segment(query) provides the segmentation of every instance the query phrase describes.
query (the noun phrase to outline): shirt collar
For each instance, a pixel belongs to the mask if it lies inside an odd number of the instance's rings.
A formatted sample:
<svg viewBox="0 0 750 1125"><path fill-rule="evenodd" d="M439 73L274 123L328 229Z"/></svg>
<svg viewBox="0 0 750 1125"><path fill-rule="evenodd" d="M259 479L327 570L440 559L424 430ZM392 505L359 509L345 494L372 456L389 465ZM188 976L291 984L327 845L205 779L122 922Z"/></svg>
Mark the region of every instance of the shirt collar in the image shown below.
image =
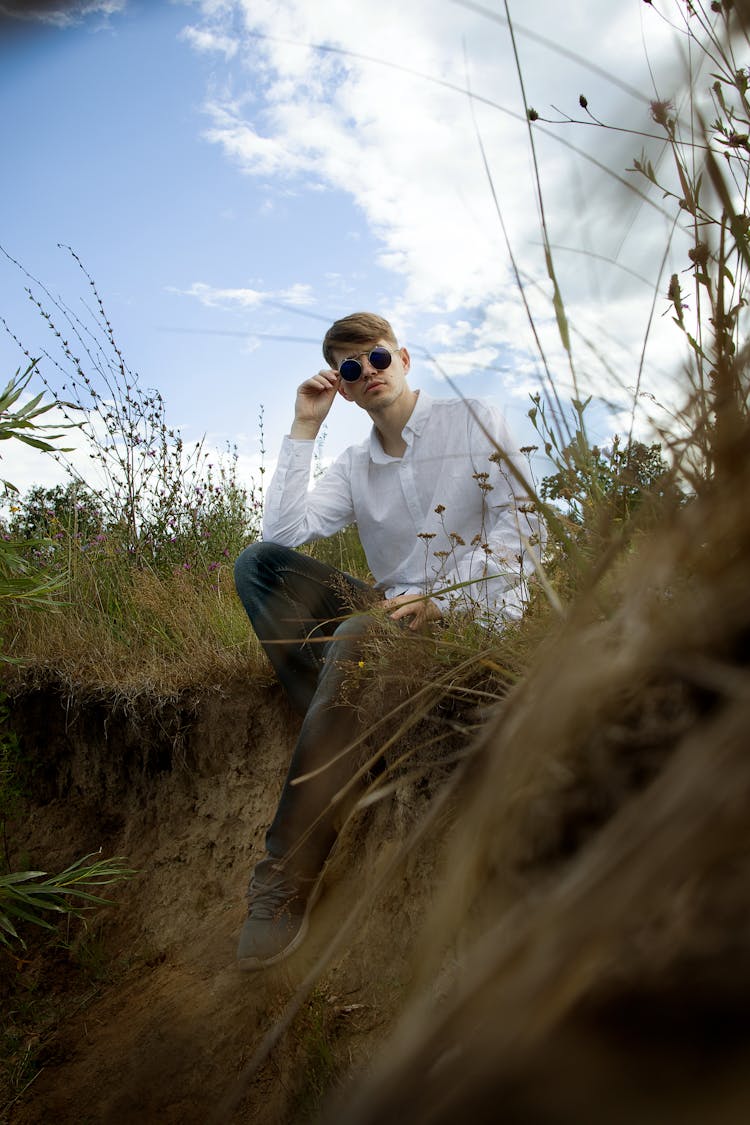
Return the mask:
<svg viewBox="0 0 750 1125"><path fill-rule="evenodd" d="M420 436L430 414L433 400L424 390L419 390L414 408L402 431L403 436L408 446L412 445L414 436ZM369 446L369 454L372 461L376 463L386 463L399 459L388 456L383 449L374 425L370 431Z"/></svg>

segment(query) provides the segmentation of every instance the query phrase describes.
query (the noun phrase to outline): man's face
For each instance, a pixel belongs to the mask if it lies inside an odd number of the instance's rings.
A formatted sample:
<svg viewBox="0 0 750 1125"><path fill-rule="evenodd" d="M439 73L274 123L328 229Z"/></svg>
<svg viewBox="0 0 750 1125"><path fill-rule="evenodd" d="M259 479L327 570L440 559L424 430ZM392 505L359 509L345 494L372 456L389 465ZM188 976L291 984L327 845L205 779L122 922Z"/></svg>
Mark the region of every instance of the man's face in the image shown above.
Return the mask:
<svg viewBox="0 0 750 1125"><path fill-rule="evenodd" d="M369 411L377 411L397 400L406 388L406 380L410 365L410 358L406 348L399 348L391 341L385 338L379 338L366 345L343 345L334 352L337 370L346 359L356 359L362 367L362 373L356 382L348 382L342 379L338 388L343 397ZM390 352L392 357L390 365L384 370L377 370L369 361L369 354L375 346L382 346Z"/></svg>

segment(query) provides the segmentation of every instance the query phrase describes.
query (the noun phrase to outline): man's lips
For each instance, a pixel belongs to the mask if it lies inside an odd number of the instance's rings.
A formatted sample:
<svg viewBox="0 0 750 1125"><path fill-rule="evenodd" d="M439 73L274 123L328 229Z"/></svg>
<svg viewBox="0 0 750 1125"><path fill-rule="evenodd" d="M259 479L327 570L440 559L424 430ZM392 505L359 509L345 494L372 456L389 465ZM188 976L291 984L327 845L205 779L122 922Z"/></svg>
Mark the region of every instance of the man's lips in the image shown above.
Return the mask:
<svg viewBox="0 0 750 1125"><path fill-rule="evenodd" d="M380 381L371 381L367 386L364 393L369 394L373 390L386 385L385 383Z"/></svg>

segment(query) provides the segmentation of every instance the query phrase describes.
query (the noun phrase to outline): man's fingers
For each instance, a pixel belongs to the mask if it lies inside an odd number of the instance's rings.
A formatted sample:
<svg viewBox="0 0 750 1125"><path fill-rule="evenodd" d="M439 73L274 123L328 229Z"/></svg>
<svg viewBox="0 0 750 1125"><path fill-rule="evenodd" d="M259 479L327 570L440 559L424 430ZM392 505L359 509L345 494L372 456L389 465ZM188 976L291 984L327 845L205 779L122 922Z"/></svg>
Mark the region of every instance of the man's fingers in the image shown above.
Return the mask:
<svg viewBox="0 0 750 1125"><path fill-rule="evenodd" d="M409 617L413 619L410 623L410 628L415 629L420 628L426 621L423 602L415 601L400 605L390 613L390 618L395 621L401 620Z"/></svg>
<svg viewBox="0 0 750 1125"><path fill-rule="evenodd" d="M305 381L300 388L301 393L312 391L316 393L335 391L339 377L333 372L321 372Z"/></svg>

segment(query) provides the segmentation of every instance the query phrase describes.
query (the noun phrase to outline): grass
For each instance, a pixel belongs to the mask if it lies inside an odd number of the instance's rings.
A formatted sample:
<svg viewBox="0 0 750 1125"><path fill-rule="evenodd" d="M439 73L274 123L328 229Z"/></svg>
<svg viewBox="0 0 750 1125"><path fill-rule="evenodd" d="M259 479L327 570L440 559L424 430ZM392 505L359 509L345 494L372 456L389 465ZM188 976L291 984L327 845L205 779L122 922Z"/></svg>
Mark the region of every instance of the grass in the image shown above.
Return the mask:
<svg viewBox="0 0 750 1125"><path fill-rule="evenodd" d="M235 596L231 569L224 565L209 574L196 575L177 568L171 574L123 565L116 559L108 571L105 560L85 560L62 590L59 602L42 620L14 609L6 617L6 635L10 637L9 653L21 662L14 674L23 678L55 674L66 684L130 693L146 690L170 696L191 685L220 682L249 671L260 675L262 654L248 628L245 614Z"/></svg>

